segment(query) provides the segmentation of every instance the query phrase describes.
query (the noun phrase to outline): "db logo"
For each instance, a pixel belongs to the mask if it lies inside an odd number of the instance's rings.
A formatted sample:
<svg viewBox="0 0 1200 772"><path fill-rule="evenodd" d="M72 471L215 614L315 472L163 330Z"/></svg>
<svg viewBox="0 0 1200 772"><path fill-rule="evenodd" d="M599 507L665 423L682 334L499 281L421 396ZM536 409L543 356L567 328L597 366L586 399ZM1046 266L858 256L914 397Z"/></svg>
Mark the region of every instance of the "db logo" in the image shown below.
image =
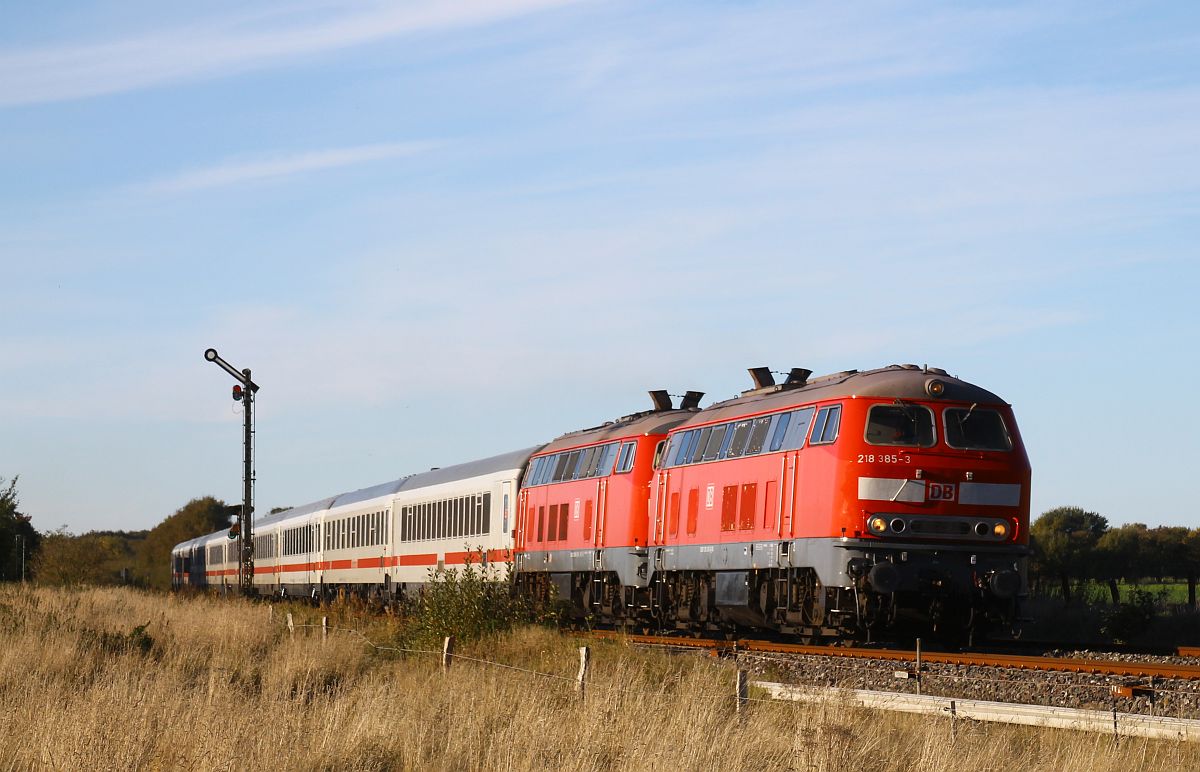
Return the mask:
<svg viewBox="0 0 1200 772"><path fill-rule="evenodd" d="M947 501L951 502L955 500L955 484L927 483L927 495L929 500L934 501Z"/></svg>

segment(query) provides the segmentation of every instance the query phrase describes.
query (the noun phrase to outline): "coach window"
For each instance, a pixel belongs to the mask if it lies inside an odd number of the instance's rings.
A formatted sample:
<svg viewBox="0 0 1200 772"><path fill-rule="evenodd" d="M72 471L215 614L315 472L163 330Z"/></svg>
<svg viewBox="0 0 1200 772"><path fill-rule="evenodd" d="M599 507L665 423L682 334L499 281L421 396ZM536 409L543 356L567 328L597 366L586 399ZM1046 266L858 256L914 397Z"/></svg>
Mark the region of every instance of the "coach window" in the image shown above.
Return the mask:
<svg viewBox="0 0 1200 772"><path fill-rule="evenodd" d="M878 404L871 407L868 416L865 438L869 444L891 446L930 447L934 445L936 440L932 412L926 407L898 401L894 404Z"/></svg>
<svg viewBox="0 0 1200 772"><path fill-rule="evenodd" d="M636 449L636 442L626 442L621 447L620 453L616 469L616 473L628 473L633 467Z"/></svg>

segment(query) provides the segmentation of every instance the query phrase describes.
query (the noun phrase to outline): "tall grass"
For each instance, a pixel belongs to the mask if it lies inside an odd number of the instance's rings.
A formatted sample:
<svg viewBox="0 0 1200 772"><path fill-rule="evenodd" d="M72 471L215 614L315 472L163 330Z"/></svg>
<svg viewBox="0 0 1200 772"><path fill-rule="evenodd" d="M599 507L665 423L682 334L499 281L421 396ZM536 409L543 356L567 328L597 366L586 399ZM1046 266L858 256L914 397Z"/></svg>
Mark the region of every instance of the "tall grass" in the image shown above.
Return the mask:
<svg viewBox="0 0 1200 772"><path fill-rule="evenodd" d="M201 597L170 597L123 589L42 589L11 586L0 590L0 769L249 769L322 770L665 769L928 770L985 769L1064 770L1200 769L1200 750L1191 745L1130 739L1117 744L1108 736L960 722L953 735L948 720L870 712L833 702L816 704L753 702L743 720L734 714L729 666L701 656L630 650L616 643L595 642L587 699L580 700L573 687L579 642L538 627L522 627L461 645L462 659L442 673L436 656L399 654L366 646L358 636L336 631L324 643L317 628L300 627L293 638L266 605ZM358 617L349 607L331 610L336 628L356 628L369 637L399 634L400 622L384 617ZM507 664L503 667L471 661L467 657Z"/></svg>

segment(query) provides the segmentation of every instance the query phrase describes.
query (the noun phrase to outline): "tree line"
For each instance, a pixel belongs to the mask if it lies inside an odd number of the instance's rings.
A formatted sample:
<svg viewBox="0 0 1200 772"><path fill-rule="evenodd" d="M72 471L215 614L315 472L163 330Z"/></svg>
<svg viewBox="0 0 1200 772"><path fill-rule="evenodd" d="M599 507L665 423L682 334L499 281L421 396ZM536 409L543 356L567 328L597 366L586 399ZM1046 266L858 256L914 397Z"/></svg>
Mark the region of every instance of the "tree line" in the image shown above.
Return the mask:
<svg viewBox="0 0 1200 772"><path fill-rule="evenodd" d="M1112 604L1121 603L1120 584L1152 579L1160 583L1168 579L1187 581L1189 607L1196 608L1196 588L1200 572L1200 530L1179 526L1160 526L1152 528L1140 523L1111 527L1102 515L1072 505L1048 510L1031 524L1032 555L1030 565L1030 579L1036 591L1044 582L1056 582L1065 601L1072 601L1072 586L1091 579L1107 584Z"/></svg>
<svg viewBox="0 0 1200 772"><path fill-rule="evenodd" d="M160 589L170 588L170 552L175 544L228 527L225 502L210 496L193 499L151 529L136 531L96 531L75 535L63 528L41 533L33 528L30 516L20 512L16 477L10 481L0 478L0 581L19 581L26 577L48 584L129 584Z"/></svg>

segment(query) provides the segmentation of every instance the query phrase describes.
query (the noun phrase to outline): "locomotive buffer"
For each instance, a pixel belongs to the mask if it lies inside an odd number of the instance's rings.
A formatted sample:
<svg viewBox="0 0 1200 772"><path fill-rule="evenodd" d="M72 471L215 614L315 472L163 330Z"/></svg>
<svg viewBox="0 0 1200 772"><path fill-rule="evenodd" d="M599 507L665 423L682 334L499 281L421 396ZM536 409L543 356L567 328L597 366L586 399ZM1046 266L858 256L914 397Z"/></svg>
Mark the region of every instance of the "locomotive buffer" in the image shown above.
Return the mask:
<svg viewBox="0 0 1200 772"><path fill-rule="evenodd" d="M217 349L209 348L204 353L205 359L218 365L239 382L233 386L233 399L244 403L244 438L243 501L238 519L236 535L239 541L239 586L243 595L249 595L252 591L254 569L252 531L253 493L253 402L259 386L252 381L250 368L239 371L218 355Z"/></svg>

